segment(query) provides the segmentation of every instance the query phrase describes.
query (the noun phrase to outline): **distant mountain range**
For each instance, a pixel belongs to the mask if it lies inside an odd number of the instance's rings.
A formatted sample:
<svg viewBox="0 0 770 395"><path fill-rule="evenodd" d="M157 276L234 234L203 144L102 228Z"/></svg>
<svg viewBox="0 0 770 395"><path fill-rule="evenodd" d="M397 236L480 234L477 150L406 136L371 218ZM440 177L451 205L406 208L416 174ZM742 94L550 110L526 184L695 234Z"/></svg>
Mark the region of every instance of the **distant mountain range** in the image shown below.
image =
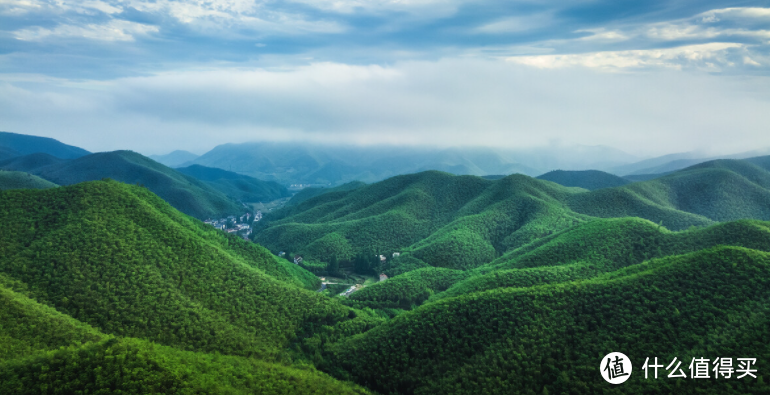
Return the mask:
<svg viewBox="0 0 770 395"><path fill-rule="evenodd" d="M259 143L229 144L221 145L195 159L192 163L247 174L260 179L273 180L285 184L301 184L334 186L353 181L374 182L400 174L409 174L429 170L437 170L459 175L522 174L533 176L543 173L543 169L606 166L627 162L636 158L620 151L605 147L590 147L586 146L539 148L516 150L510 150L476 147L442 149L384 146L374 147L332 146L292 143L263 142Z"/></svg>
<svg viewBox="0 0 770 395"><path fill-rule="evenodd" d="M163 155L149 155L148 157L160 163L170 167L177 167L194 160L200 156L195 154L188 151L181 150L177 150L170 153Z"/></svg>

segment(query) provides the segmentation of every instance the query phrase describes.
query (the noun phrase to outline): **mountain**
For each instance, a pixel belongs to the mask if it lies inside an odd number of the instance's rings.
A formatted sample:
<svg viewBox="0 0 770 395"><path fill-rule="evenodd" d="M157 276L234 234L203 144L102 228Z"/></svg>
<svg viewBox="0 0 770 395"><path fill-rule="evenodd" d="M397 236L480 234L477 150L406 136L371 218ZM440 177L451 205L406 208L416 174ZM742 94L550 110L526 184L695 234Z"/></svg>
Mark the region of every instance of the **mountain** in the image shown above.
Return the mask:
<svg viewBox="0 0 770 395"><path fill-rule="evenodd" d="M177 167L186 163L194 160L200 156L188 151L180 150L176 150L164 155L149 155L148 157L160 163L170 167Z"/></svg>
<svg viewBox="0 0 770 395"><path fill-rule="evenodd" d="M288 206L294 206L311 198L325 193L342 192L350 191L366 185L365 183L358 181L354 181L333 188L311 187L305 188L296 193L286 204Z"/></svg>
<svg viewBox="0 0 770 395"><path fill-rule="evenodd" d="M189 215L199 218L219 217L244 212L242 205L226 196L212 186L163 165L132 151L116 151L89 155L68 161L64 161L44 154L34 154L5 161L0 163L2 169L26 171L60 185L69 185L81 182L109 178L130 184L140 184L157 194L176 208Z"/></svg>
<svg viewBox="0 0 770 395"><path fill-rule="evenodd" d="M755 157L744 159L744 161L753 164L762 168L766 170L770 171L770 156L761 156L759 157Z"/></svg>
<svg viewBox="0 0 770 395"><path fill-rule="evenodd" d="M10 148L6 147L0 146L0 161L15 157L20 155L18 152Z"/></svg>
<svg viewBox="0 0 770 395"><path fill-rule="evenodd" d="M32 154L16 157L2 161L0 161L0 168L5 170L14 171L19 171L31 173L35 173L48 166L58 166L68 161L45 153L34 153Z"/></svg>
<svg viewBox="0 0 770 395"><path fill-rule="evenodd" d="M14 151L19 155L26 155L34 153L45 153L63 159L72 159L81 157L89 154L90 152L80 148L62 143L55 139L42 137L19 134L7 132L0 132L0 147L6 148L5 152Z"/></svg>
<svg viewBox="0 0 770 395"><path fill-rule="evenodd" d="M768 394L762 362L770 359L770 227L767 198L770 182L764 159L709 161L653 180L589 191L517 174L494 180L432 171L394 177L372 184L310 190L305 199L263 216L254 237L268 248L303 254L306 260L297 266L261 246L219 231L181 213L146 188L108 179L43 190L0 191L0 354L0 393L253 393L428 394L511 393L534 394L657 393ZM371 278L348 297L330 297L319 291L320 280L305 268L321 273L331 262L366 275L386 273L390 278L374 283ZM621 386L610 386L599 377L605 354L622 351L633 362L633 375ZM733 358L733 378L692 379L689 364L704 357L708 368L719 357ZM641 367L647 357L666 366L677 357L687 378L645 378ZM738 378L739 358L756 358L757 377Z"/></svg>
<svg viewBox="0 0 770 395"><path fill-rule="evenodd" d="M243 202L268 202L291 196L291 193L283 186L275 182L269 181L263 181L244 175L215 168L211 168L199 165L192 165L187 167L177 168L176 170L182 173L204 182L213 188L233 199Z"/></svg>
<svg viewBox="0 0 770 395"><path fill-rule="evenodd" d="M337 375L351 378L380 393L417 394L521 393L526 394L561 393L590 394L615 392L600 377L599 366L604 355L615 350L626 354L633 363L633 374L618 390L625 394L672 393L736 394L768 392L770 388L763 380L690 379L688 366L693 358L708 358L708 363L723 355L746 355L761 361L770 358L770 333L765 329L770 322L770 253L738 247L720 247L647 261L586 280L530 287L504 287L428 303L410 312L402 314L361 335L326 344L324 358ZM645 379L641 368L646 358L659 358L664 367L677 357L689 379Z"/></svg>
<svg viewBox="0 0 770 395"><path fill-rule="evenodd" d="M17 189L43 189L56 187L57 185L41 178L24 172L10 171L0 170L0 190Z"/></svg>
<svg viewBox="0 0 770 395"><path fill-rule="evenodd" d="M441 267L466 270L478 267L511 251L568 228L600 218L640 217L674 230L748 218L770 221L770 172L746 161L718 160L700 164L653 180L591 191L566 187L521 175L513 175L495 181L471 176L454 176L446 173L428 172L396 177L348 191L322 194L265 216L253 235L255 241L274 251L286 251L303 255L306 266L319 273L333 256L350 263L361 255L402 253L400 258L377 269L392 275L424 267Z"/></svg>
<svg viewBox="0 0 770 395"><path fill-rule="evenodd" d="M314 291L319 285L318 279L297 266L274 256L263 248L218 231L177 211L145 188L111 181L97 181L46 190L0 191L0 290L0 393L99 393L197 393L368 393L364 389L335 380L304 364L300 369L291 367L287 347L309 328L319 323L333 326L336 322L365 323L365 315L354 319L350 309Z"/></svg>
<svg viewBox="0 0 770 395"><path fill-rule="evenodd" d="M514 149L475 147L451 148L442 149L425 147L395 146L370 147L318 145L294 143L259 142L261 143L227 144L218 146L193 161L193 163L211 167L215 167L285 184L299 184L315 186L337 186L351 181L376 182L393 176L432 170L442 171L458 175L507 175L516 173L534 176L553 169L586 169L611 166L632 161L636 158L617 150L600 146L579 146L555 145L543 148Z"/></svg>
<svg viewBox="0 0 770 395"><path fill-rule="evenodd" d="M596 170L574 171L555 170L539 176L537 178L543 180L554 182L561 185L569 187L578 187L591 190L627 185L630 181L608 173Z"/></svg>

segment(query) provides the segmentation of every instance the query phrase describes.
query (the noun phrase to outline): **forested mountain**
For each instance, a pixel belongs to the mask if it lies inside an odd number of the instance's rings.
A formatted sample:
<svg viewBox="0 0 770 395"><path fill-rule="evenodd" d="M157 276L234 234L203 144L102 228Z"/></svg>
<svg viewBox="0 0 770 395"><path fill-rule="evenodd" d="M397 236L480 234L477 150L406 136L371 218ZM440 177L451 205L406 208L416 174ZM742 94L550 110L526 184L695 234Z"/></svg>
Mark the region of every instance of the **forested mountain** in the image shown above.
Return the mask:
<svg viewBox="0 0 770 395"><path fill-rule="evenodd" d="M571 187L578 187L590 190L627 185L630 181L612 174L596 170L574 171L555 170L539 176L537 178L543 180L554 182L561 185Z"/></svg>
<svg viewBox="0 0 770 395"><path fill-rule="evenodd" d="M14 133L6 132L0 132L0 159L12 157L10 155L17 156L26 155L36 153L45 153L63 159L72 159L87 155L91 153L83 149L62 143L55 139Z"/></svg>
<svg viewBox="0 0 770 395"><path fill-rule="evenodd" d="M36 173L42 169L49 166L55 166L67 162L68 160L55 157L45 153L34 153L32 154L16 157L2 161L0 161L0 168L11 171L19 171L31 173Z"/></svg>
<svg viewBox="0 0 770 395"><path fill-rule="evenodd" d="M160 163L170 167L177 167L185 164L194 160L200 156L188 151L180 150L176 150L164 155L149 155L148 157Z"/></svg>
<svg viewBox="0 0 770 395"><path fill-rule="evenodd" d="M658 357L665 365L676 357L681 361L685 372L692 358L714 358L727 355L744 356L762 361L770 358L769 340L770 254L739 247L718 247L692 253L651 260L583 281L530 287L504 287L428 303L413 311L402 314L364 334L327 345L325 358L340 377L349 377L381 393L419 394L437 393L446 394L512 393L523 394L563 393L586 394L604 393L647 394L659 393L758 394L770 391L764 379L722 380L665 379L645 379L641 367L646 358ZM620 350L632 360L634 371L629 380L621 386L611 387L600 378L599 361L611 350Z"/></svg>
<svg viewBox="0 0 770 395"><path fill-rule="evenodd" d="M145 187L105 179L51 189L0 191L0 352L0 393L290 393L479 394L703 393L708 394L767 394L765 363L770 357L770 221L770 181L767 158L710 161L648 181L590 191L516 174L494 180L432 171L399 176L371 184L352 183L334 188L314 188L297 194L298 200L262 218L254 238L266 248L216 230L181 213ZM707 380L644 380L640 367L647 356L668 362L677 356L686 366L693 357L758 358L759 379ZM331 260L345 261L369 275L383 272L392 277L341 298L319 294L320 280L305 268L321 273ZM163 165L126 151L94 155L41 167L45 155L13 161L46 172L54 167L89 172L120 160L145 167L169 177ZM610 351L624 352L633 362L634 374L623 386L611 387L601 379L597 363ZM306 261L298 266L267 251L303 254ZM201 176L219 177L220 170L203 169ZM71 164L88 159L100 166Z"/></svg>
<svg viewBox="0 0 770 395"><path fill-rule="evenodd" d="M15 157L20 155L18 152L10 148L6 147L0 146L0 160L4 160Z"/></svg>
<svg viewBox="0 0 770 395"><path fill-rule="evenodd" d="M316 187L311 187L305 188L296 193L286 204L288 206L295 206L311 198L325 193L344 192L356 189L366 185L365 183L358 181L354 181L339 186L330 188Z"/></svg>
<svg viewBox="0 0 770 395"><path fill-rule="evenodd" d="M57 185L41 178L24 172L10 171L0 170L0 190L15 189L44 189L58 186Z"/></svg>
<svg viewBox="0 0 770 395"><path fill-rule="evenodd" d="M192 165L187 167L177 168L176 170L182 173L202 181L233 199L244 202L267 202L291 196L287 188L275 182L269 181L264 181L240 174L216 168L212 168L199 165Z"/></svg>
<svg viewBox="0 0 770 395"><path fill-rule="evenodd" d="M132 151L116 151L112 152L97 153L71 160L63 160L44 154L33 154L0 162L0 169L24 171L34 174L59 185L69 185L81 182L109 178L131 184L142 184L181 211L198 218L218 217L230 214L238 214L244 211L242 205L210 185L163 165Z"/></svg>
<svg viewBox="0 0 770 395"><path fill-rule="evenodd" d="M73 393L77 391L141 393L186 393L201 391L239 393L365 393L361 388L338 382L306 366L302 371L284 365L287 347L310 326L320 323L365 322L364 316L354 320L352 310L315 292L320 281L300 267L279 259L262 248L216 230L173 209L147 189L111 181L99 181L40 191L22 190L0 192L0 294L0 393ZM233 355L228 358L206 352Z"/></svg>
<svg viewBox="0 0 770 395"><path fill-rule="evenodd" d="M385 271L393 275L420 267L433 266L460 269L475 268L512 250L559 231L596 218L641 217L675 230L746 218L770 220L770 172L747 161L718 160L697 165L654 180L588 192L583 189L569 188L521 175L514 175L498 180L431 172L396 177L352 190L320 195L266 216L255 235L255 241L274 251L282 250L302 254L308 262L328 262L333 255L342 260L352 260L359 255L401 252L401 258Z"/></svg>

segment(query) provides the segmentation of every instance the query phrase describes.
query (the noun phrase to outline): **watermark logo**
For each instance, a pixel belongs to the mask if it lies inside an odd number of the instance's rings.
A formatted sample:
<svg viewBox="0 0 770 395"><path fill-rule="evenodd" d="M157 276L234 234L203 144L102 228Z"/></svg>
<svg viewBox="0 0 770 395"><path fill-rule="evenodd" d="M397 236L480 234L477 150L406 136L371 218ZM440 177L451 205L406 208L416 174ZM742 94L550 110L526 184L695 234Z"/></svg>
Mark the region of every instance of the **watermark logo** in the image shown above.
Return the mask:
<svg viewBox="0 0 770 395"><path fill-rule="evenodd" d="M613 352L606 355L602 360L600 364L600 371L603 378L608 382L612 384L620 384L626 381L631 376L632 370L632 365L630 359L625 354L617 352Z"/></svg>

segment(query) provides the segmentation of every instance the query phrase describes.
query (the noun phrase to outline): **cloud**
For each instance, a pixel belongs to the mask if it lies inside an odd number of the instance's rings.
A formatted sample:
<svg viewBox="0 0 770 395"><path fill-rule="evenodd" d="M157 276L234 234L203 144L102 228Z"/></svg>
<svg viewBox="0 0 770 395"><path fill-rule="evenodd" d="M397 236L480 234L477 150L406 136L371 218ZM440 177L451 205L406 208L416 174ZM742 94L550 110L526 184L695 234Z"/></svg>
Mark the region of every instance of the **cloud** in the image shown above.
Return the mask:
<svg viewBox="0 0 770 395"><path fill-rule="evenodd" d="M81 26L73 25L59 25L52 29L37 27L22 29L14 32L14 36L18 39L24 41L38 41L53 37L72 38L77 38L106 41L134 41L135 36L158 32L158 27L132 22L120 20L112 20L107 23L99 25L95 24L90 24Z"/></svg>
<svg viewBox="0 0 770 395"><path fill-rule="evenodd" d="M539 68L549 69L580 66L611 71L621 69L659 67L675 69L681 69L685 67L694 67L715 71L722 67L735 65L728 56L730 49L745 50L745 45L736 43L710 43L662 49L612 51L577 54L526 56L507 57L507 61Z"/></svg>
<svg viewBox="0 0 770 395"><path fill-rule="evenodd" d="M178 148L204 151L220 143L260 140L302 140L320 142L392 143L447 145L537 146L554 139L570 143L610 145L636 154L659 153L699 148L715 148L730 152L770 145L765 126L770 120L770 83L766 78L752 79L670 71L642 74L604 73L584 68L538 69L501 61L462 59L446 59L435 62L400 62L390 66L322 63L292 68L270 69L225 68L166 72L144 77L123 78L100 82L91 81L62 83L7 82L0 87L0 130L47 134L93 150L130 148L151 153Z"/></svg>

